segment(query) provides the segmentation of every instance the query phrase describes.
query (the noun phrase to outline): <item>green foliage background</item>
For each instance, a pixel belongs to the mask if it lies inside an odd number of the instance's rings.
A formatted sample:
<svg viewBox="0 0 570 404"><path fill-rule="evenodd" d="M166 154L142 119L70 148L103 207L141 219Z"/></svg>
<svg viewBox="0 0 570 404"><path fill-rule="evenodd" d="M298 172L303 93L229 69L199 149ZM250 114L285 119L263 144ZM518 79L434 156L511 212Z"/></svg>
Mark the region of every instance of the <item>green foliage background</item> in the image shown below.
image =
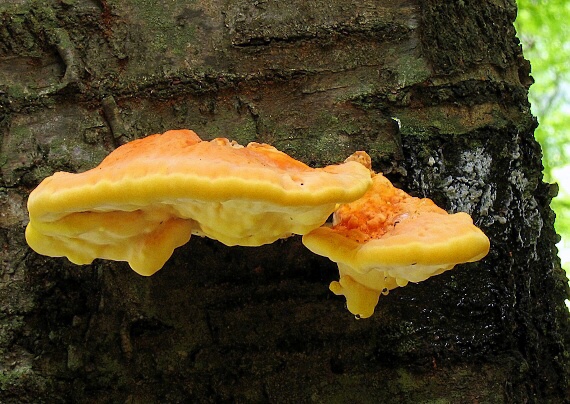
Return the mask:
<svg viewBox="0 0 570 404"><path fill-rule="evenodd" d="M529 88L533 114L538 118L539 126L534 134L543 147L543 160L545 181L558 183L560 187L559 195L552 201L552 206L557 216L555 226L562 239L558 246L563 266L570 276L570 145L570 128L567 122L570 114L570 2L566 0L517 0L519 9L515 26L522 44L525 57L530 60L535 83Z"/></svg>

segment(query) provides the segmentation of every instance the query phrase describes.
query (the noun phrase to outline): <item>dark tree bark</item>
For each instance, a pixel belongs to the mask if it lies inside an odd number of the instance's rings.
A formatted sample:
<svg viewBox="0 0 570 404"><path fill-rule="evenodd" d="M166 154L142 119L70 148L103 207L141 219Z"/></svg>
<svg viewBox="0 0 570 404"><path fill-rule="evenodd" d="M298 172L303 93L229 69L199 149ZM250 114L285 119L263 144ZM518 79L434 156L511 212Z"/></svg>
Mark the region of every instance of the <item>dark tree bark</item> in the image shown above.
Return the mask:
<svg viewBox="0 0 570 404"><path fill-rule="evenodd" d="M530 114L527 92L531 78L513 27L516 11L514 1L361 0L221 1L66 0L54 1L11 0L0 3L0 111L1 155L0 402L35 402L363 402L563 402L568 393L569 347L568 285L555 251L554 216L548 205L556 190L542 182L541 150L532 135L537 122ZM327 284L338 276L334 263L308 252L297 237L258 248L227 247L215 241L195 237L177 251L162 270L150 278L138 276L124 263L98 262L79 268L63 258L40 257L25 245L26 196L42 179L56 171L81 171L92 167L122 142L172 128L191 128L206 139L222 136L237 140L267 142L314 167L339 162L356 150L368 150L375 167L411 194L429 197L450 211L467 211L492 240L491 253L480 263L465 265L422 283L397 289L381 299L372 319L356 321L344 307L344 300L329 293Z"/></svg>

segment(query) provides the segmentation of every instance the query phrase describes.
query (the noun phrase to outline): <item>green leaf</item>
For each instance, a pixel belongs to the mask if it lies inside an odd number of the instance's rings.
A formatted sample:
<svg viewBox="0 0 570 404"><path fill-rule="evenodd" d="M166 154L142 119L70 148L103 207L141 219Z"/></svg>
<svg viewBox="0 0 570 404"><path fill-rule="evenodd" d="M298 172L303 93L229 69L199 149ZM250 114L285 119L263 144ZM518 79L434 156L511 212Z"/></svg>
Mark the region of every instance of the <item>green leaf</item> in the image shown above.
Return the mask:
<svg viewBox="0 0 570 404"><path fill-rule="evenodd" d="M560 168L570 165L570 129L567 125L570 121L570 45L570 3L566 0L518 0L518 15L515 25L522 44L525 57L530 60L535 83L531 86L529 96L533 113L538 117L539 125L535 134L543 149L544 176L546 181L551 182L556 181L556 174L561 172ZM554 199L551 205L557 216L555 226L562 238L559 248L570 246L570 190L561 189L560 195ZM562 263L568 275L570 275L570 263Z"/></svg>

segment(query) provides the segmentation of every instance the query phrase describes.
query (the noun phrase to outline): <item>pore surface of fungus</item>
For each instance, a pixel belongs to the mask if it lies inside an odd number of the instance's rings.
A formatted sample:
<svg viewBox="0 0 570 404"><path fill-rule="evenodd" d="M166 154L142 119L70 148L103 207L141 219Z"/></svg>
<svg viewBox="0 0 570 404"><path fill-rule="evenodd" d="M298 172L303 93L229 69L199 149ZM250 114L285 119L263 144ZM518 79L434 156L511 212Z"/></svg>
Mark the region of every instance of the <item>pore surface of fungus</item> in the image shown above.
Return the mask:
<svg viewBox="0 0 570 404"><path fill-rule="evenodd" d="M136 272L149 276L162 267L175 248L187 242L192 234L207 236L229 245L259 246L295 234L305 234L323 224L338 204L352 201L363 195L371 184L370 172L358 162L351 162L314 169L266 144L251 143L245 147L223 138L203 142L194 132L187 130L174 130L126 143L114 151L95 168L79 174L59 172L45 179L30 195L28 202L30 221L26 230L27 243L37 252L50 256L66 256L75 264L87 264L98 258L127 261Z"/></svg>
<svg viewBox="0 0 570 404"><path fill-rule="evenodd" d="M380 294L411 282L419 282L450 269L459 263L478 261L489 252L489 239L474 225L470 216L465 213L449 214L434 204L430 199L413 197L395 187L381 174L373 174L373 186L360 200L341 205L334 214L332 226L318 228L303 236L303 242L312 252L328 257L339 265L340 281L331 283L330 288L335 294L344 295L350 312L363 318L372 315Z"/></svg>

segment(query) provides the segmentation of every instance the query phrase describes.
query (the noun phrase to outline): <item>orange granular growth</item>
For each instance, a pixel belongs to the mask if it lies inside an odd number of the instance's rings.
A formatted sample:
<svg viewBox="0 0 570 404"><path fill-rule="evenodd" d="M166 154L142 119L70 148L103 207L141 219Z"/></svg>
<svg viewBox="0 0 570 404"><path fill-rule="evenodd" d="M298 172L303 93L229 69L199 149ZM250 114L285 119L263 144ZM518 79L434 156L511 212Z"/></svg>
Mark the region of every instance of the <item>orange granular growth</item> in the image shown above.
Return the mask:
<svg viewBox="0 0 570 404"><path fill-rule="evenodd" d="M397 225L401 221L415 217L421 212L429 212L446 213L430 200L413 197L401 190L393 186L391 182L381 174L376 174L373 178L373 185L362 198L348 204L341 205L334 214L333 226L334 230L359 243L364 243L371 239L377 239L392 231Z"/></svg>

